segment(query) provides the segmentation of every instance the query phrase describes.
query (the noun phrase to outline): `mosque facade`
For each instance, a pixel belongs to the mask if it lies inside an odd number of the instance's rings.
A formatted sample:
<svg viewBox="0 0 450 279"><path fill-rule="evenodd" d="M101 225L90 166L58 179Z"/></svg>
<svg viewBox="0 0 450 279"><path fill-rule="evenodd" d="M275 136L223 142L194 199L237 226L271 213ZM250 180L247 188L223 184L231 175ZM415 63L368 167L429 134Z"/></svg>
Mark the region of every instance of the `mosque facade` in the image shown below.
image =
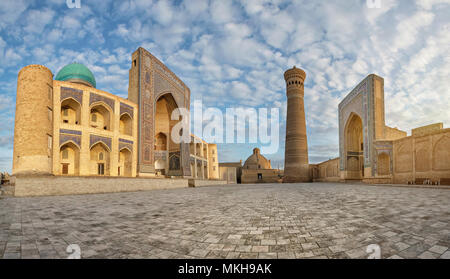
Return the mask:
<svg viewBox="0 0 450 279"><path fill-rule="evenodd" d="M190 111L190 90L177 76L160 61L145 49L140 48L132 54L132 62L129 74L129 90L127 99L96 88L96 80L91 71L83 64L73 63L62 68L55 77L49 69L41 65L29 65L20 70L18 75L13 156L13 175L100 176L146 177L163 176L205 179L219 179L217 145L207 143L194 135L190 136L193 142L178 144L172 141L170 133L172 129L180 120L171 120L171 114L175 108L184 108Z"/></svg>

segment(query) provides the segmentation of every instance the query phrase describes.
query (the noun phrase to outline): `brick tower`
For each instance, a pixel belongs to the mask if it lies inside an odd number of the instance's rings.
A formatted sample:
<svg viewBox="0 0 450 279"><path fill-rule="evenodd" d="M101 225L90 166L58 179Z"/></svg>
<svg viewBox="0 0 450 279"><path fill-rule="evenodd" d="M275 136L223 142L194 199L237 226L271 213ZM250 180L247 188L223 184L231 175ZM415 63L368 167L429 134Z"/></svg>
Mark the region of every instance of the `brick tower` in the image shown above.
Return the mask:
<svg viewBox="0 0 450 279"><path fill-rule="evenodd" d="M13 174L48 174L52 173L52 149L53 127L53 76L51 71L46 67L39 65L31 65L23 68L20 72L18 76L15 119L14 143L13 166Z"/></svg>
<svg viewBox="0 0 450 279"><path fill-rule="evenodd" d="M304 104L304 82L307 74L302 70L295 67L286 71L284 75L287 88L287 116L286 131L285 154L285 176L283 180L284 183L311 182L309 170L308 151L306 127Z"/></svg>

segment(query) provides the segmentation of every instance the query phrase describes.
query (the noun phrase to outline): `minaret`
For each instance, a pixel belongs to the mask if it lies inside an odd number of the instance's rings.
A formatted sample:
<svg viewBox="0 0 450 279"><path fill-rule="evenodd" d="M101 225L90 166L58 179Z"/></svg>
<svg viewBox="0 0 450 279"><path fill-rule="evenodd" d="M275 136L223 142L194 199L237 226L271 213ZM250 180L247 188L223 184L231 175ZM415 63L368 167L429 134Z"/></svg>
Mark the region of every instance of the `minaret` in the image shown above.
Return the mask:
<svg viewBox="0 0 450 279"><path fill-rule="evenodd" d="M307 74L302 70L295 67L286 71L284 75L287 88L287 116L286 131L285 154L285 166L283 183L311 182L309 170L308 151L306 127L304 104L304 82Z"/></svg>

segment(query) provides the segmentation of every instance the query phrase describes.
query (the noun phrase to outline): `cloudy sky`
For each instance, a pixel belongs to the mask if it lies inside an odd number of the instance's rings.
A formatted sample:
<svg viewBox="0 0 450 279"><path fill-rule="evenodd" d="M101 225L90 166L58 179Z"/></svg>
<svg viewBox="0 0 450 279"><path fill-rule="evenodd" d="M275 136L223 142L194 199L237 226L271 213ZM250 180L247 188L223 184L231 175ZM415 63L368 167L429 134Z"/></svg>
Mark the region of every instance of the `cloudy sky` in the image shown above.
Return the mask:
<svg viewBox="0 0 450 279"><path fill-rule="evenodd" d="M205 105L224 109L228 107L279 107L281 112L280 148L278 153L268 156L276 167L283 165L285 127L284 123L286 102L283 72L295 64L307 72L305 95L310 161L317 162L338 156L338 136L337 105L347 93L369 74L374 73L385 78L387 125L408 131L417 126L440 122L450 128L450 0L379 0L381 8L368 8L366 0L282 1L251 0L245 1L209 0L163 1L139 0L81 0L81 9L69 9L65 0L0 0L0 170L11 170L16 85L18 70L29 64L44 64L56 74L61 67L74 61L86 64L93 72L97 80L97 88L126 97L131 53L141 45L160 59L191 88L192 99L202 99ZM244 159L251 154L252 144L220 145L220 161L232 161Z"/></svg>

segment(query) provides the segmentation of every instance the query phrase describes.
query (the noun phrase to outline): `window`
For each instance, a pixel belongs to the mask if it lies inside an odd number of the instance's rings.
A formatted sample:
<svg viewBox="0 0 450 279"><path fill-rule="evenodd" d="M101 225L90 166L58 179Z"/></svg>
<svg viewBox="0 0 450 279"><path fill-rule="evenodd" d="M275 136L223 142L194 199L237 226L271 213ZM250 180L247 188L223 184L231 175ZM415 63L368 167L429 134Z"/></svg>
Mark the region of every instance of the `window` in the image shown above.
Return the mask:
<svg viewBox="0 0 450 279"><path fill-rule="evenodd" d="M68 150L66 149L65 148L62 152L62 159L68 159Z"/></svg>
<svg viewBox="0 0 450 279"><path fill-rule="evenodd" d="M133 62L134 68L137 64L137 63L135 59Z"/></svg>
<svg viewBox="0 0 450 279"><path fill-rule="evenodd" d="M97 116L94 112L94 114L92 114L91 118L92 122L97 122Z"/></svg>
<svg viewBox="0 0 450 279"><path fill-rule="evenodd" d="M49 107L48 109L48 120L51 121L52 121L52 111Z"/></svg>
<svg viewBox="0 0 450 279"><path fill-rule="evenodd" d="M52 89L53 88L49 87L48 94L48 99L51 100L52 100Z"/></svg>
<svg viewBox="0 0 450 279"><path fill-rule="evenodd" d="M258 165L258 169L261 169L261 165Z"/></svg>
<svg viewBox="0 0 450 279"><path fill-rule="evenodd" d="M214 165L213 170L214 171L216 171L216 167Z"/></svg>
<svg viewBox="0 0 450 279"><path fill-rule="evenodd" d="M213 162L215 162L215 158L213 156Z"/></svg>
<svg viewBox="0 0 450 279"><path fill-rule="evenodd" d="M66 119L62 121L64 122L62 123L66 123L70 122Z"/></svg>
<svg viewBox="0 0 450 279"><path fill-rule="evenodd" d="M262 173L258 173L258 180L262 180L262 177L263 179Z"/></svg>
<svg viewBox="0 0 450 279"><path fill-rule="evenodd" d="M66 107L63 111L63 116L68 116L68 110Z"/></svg>
<svg viewBox="0 0 450 279"><path fill-rule="evenodd" d="M99 157L100 162L102 160L104 160L104 156L103 152L100 152L98 157Z"/></svg>
<svg viewBox="0 0 450 279"><path fill-rule="evenodd" d="M212 150L212 154L215 154L215 150Z"/></svg>

